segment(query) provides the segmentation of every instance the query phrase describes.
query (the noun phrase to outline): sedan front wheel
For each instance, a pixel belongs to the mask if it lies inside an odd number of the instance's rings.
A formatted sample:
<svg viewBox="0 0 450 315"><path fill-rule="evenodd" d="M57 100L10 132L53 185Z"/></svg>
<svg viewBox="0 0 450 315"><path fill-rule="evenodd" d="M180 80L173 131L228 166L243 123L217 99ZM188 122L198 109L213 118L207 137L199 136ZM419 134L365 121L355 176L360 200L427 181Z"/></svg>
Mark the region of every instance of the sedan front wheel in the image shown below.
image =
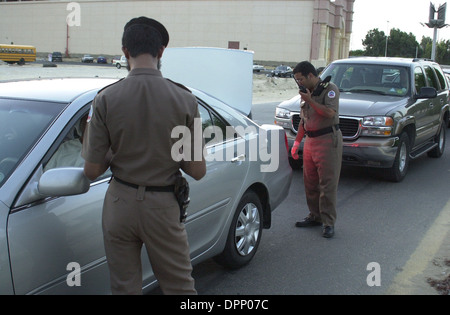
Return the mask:
<svg viewBox="0 0 450 315"><path fill-rule="evenodd" d="M234 269L238 268L250 262L255 254L260 242L262 231L262 215L263 211L261 202L257 194L252 191L249 191L244 194L239 203L232 221L228 235L227 242L224 251L220 255L216 257L216 261L222 265L229 268Z"/></svg>

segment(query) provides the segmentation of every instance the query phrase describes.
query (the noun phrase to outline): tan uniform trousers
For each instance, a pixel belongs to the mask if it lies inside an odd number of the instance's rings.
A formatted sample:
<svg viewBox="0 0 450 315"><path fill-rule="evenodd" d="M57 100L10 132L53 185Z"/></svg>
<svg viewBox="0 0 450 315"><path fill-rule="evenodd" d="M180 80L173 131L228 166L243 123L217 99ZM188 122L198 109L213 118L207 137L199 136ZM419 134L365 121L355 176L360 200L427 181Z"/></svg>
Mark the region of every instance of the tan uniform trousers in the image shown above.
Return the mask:
<svg viewBox="0 0 450 315"><path fill-rule="evenodd" d="M303 170L305 190L307 202L309 208L310 214L314 216L316 220L323 223L323 225L334 226L336 219L336 212L337 192L342 160L342 132L340 130L330 133L314 138L307 137L304 144L303 153Z"/></svg>
<svg viewBox="0 0 450 315"><path fill-rule="evenodd" d="M112 180L105 197L103 212L103 231L106 256L110 272L112 294L142 294L142 282L141 249L144 244L155 275L164 294L197 294L194 285L194 280L191 275L192 269L189 253L187 234L184 226L179 219L179 207L173 193L145 191L144 186L137 189L122 184Z"/></svg>

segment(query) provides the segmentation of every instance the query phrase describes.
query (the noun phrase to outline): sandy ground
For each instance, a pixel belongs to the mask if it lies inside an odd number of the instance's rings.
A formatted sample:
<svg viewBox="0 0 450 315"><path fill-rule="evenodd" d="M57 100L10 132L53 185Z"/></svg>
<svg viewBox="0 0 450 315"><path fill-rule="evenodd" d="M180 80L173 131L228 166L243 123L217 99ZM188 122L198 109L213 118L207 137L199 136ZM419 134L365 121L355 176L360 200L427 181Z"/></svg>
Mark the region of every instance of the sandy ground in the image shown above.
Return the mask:
<svg viewBox="0 0 450 315"><path fill-rule="evenodd" d="M57 67L43 67L42 64L28 64L23 66L3 64L0 60L0 81L19 79L29 79L53 77L100 77L121 78L127 76L127 69L118 69L112 66L94 66L66 65L58 64ZM297 90L296 85L293 79L285 78L271 78L267 77L263 74L254 74L253 89L253 104L272 102L280 102L284 100L289 99L297 94Z"/></svg>
<svg viewBox="0 0 450 315"><path fill-rule="evenodd" d="M403 270L400 271L387 293L390 294L449 294L450 288L450 232L448 232L441 246L435 249L430 256L426 254L428 248L432 247L434 239L432 236L428 243L421 244L417 252L420 257L416 258L412 256ZM56 67L43 67L42 64L28 64L23 66L13 65L8 65L0 61L0 81L16 79L28 79L52 77L100 77L121 78L127 75L127 69L118 69L112 66L94 66L64 65L60 64ZM253 104L273 102L279 102L289 99L297 94L298 90L293 79L285 78L271 78L267 77L263 74L254 74L253 79ZM430 285L429 280L438 280L445 288L439 291L434 288ZM445 212L450 214L450 202L449 207ZM444 220L450 223L450 217Z"/></svg>

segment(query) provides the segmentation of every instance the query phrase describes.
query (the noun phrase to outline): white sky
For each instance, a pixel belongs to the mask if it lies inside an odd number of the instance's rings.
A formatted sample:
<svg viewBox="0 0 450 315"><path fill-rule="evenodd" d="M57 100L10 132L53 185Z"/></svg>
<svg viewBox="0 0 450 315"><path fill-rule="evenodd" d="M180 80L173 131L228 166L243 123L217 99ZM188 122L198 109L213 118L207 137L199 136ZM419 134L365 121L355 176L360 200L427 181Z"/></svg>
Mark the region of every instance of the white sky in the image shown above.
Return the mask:
<svg viewBox="0 0 450 315"><path fill-rule="evenodd" d="M353 25L350 46L350 50L363 49L362 41L370 30L377 28L381 31L388 33L388 29L397 28L406 33L413 33L420 44L423 35L433 38L433 30L419 23L428 23L429 15L430 0L355 0L354 6ZM450 25L450 1L440 0L431 0L436 9L447 1L446 23ZM437 41L444 40L450 40L450 27L444 27L438 31Z"/></svg>

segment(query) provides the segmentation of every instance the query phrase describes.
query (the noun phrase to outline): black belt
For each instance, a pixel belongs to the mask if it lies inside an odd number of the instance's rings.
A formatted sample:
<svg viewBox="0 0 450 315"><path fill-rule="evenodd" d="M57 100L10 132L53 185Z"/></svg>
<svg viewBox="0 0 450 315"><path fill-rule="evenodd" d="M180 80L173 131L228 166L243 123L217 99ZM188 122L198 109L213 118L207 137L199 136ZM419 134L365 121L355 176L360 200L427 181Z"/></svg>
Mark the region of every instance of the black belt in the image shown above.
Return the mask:
<svg viewBox="0 0 450 315"><path fill-rule="evenodd" d="M321 129L314 131L305 131L306 135L311 138L317 137L333 132L333 128L334 126L334 130L340 130L339 125L336 125L332 126Z"/></svg>
<svg viewBox="0 0 450 315"><path fill-rule="evenodd" d="M145 191L165 192L174 192L175 185L170 185L168 186L145 186ZM133 188L138 189L139 187L139 185L127 182L116 177L114 177L115 180L120 183Z"/></svg>

